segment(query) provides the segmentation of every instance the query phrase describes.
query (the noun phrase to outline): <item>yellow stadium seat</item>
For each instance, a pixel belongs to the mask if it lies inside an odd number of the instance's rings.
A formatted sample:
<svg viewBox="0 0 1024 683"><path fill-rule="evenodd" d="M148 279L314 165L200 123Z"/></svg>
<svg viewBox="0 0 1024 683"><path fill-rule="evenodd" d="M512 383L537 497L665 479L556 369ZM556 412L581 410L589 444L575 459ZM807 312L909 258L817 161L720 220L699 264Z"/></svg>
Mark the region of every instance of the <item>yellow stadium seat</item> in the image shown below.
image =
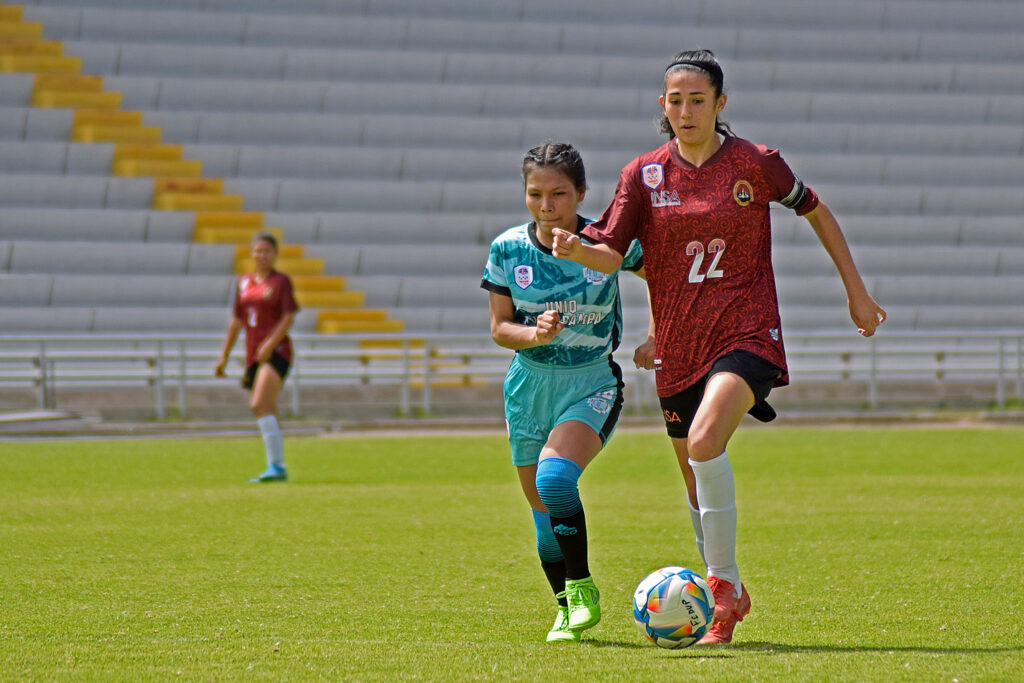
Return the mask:
<svg viewBox="0 0 1024 683"><path fill-rule="evenodd" d="M72 126L72 141L86 143L108 142L113 143L157 144L161 141L162 129L158 127L136 126L122 126L92 125L84 125Z"/></svg>
<svg viewBox="0 0 1024 683"><path fill-rule="evenodd" d="M200 243L219 243L238 244L248 246L256 235L263 232L268 232L274 235L280 244L283 238L283 231L279 228L220 226L198 226L194 229L193 241Z"/></svg>
<svg viewBox="0 0 1024 683"><path fill-rule="evenodd" d="M202 163L198 160L162 160L140 159L125 159L114 163L112 170L114 175L125 177L136 177L141 176L152 177L199 178L202 174Z"/></svg>
<svg viewBox="0 0 1024 683"><path fill-rule="evenodd" d="M358 346L361 348L388 348L386 349L400 348L403 344L403 340L399 339L371 338L366 338L359 341ZM411 338L406 340L410 347L415 348L422 348L426 342L421 338Z"/></svg>
<svg viewBox="0 0 1024 683"><path fill-rule="evenodd" d="M101 93L103 89L103 77L92 75L74 75L40 74L35 77L33 84L34 92L49 91L68 91Z"/></svg>
<svg viewBox="0 0 1024 683"><path fill-rule="evenodd" d="M295 296L300 306L307 308L361 308L365 302L365 293L357 291L341 291L335 292L309 291L296 288Z"/></svg>
<svg viewBox="0 0 1024 683"><path fill-rule="evenodd" d="M350 333L394 333L401 332L404 328L404 322L397 320L381 320L377 321L361 320L318 319L316 328L317 332L327 334ZM328 311L320 311L321 315Z"/></svg>
<svg viewBox="0 0 1024 683"><path fill-rule="evenodd" d="M319 275L323 272L324 264L323 259L309 258L300 258L296 259L282 258L278 258L276 264L276 269L289 275ZM235 274L241 274L253 270L253 264L250 258L236 260L235 265Z"/></svg>
<svg viewBox="0 0 1024 683"><path fill-rule="evenodd" d="M23 15L23 7L16 5L0 5L0 21L7 22L21 22Z"/></svg>
<svg viewBox="0 0 1024 683"><path fill-rule="evenodd" d="M76 57L23 54L0 55L0 72L76 74L80 73L82 68L82 58Z"/></svg>
<svg viewBox="0 0 1024 683"><path fill-rule="evenodd" d="M82 108L75 110L73 117L73 126L88 125L113 126L141 126L143 122L143 111L130 111L103 109L92 109Z"/></svg>
<svg viewBox="0 0 1024 683"><path fill-rule="evenodd" d="M162 178L154 180L154 193L186 193L210 195L222 194L223 190L224 180L219 178Z"/></svg>
<svg viewBox="0 0 1024 683"><path fill-rule="evenodd" d="M63 53L63 43L55 41L23 40L18 39L0 38L0 54L7 55L28 55L51 56L61 56Z"/></svg>
<svg viewBox="0 0 1024 683"><path fill-rule="evenodd" d="M76 108L80 107L91 108L119 109L122 101L122 92L97 92L66 90L37 90L33 92L31 104L35 107L48 108Z"/></svg>
<svg viewBox="0 0 1024 683"><path fill-rule="evenodd" d="M190 192L161 192L154 193L152 208L156 210L175 211L240 211L243 207L243 196L235 194L209 194Z"/></svg>
<svg viewBox="0 0 1024 683"><path fill-rule="evenodd" d="M116 165L120 161L132 159L136 160L169 161L181 160L184 148L180 145L146 145L121 143L115 145L112 163Z"/></svg>
<svg viewBox="0 0 1024 683"><path fill-rule="evenodd" d="M4 20L0 19L0 38L11 38L37 40L42 39L43 25L38 22L28 22Z"/></svg>
<svg viewBox="0 0 1024 683"><path fill-rule="evenodd" d="M194 224L196 228L207 227L245 227L258 228L264 225L264 214L259 212L222 211L209 213L197 213Z"/></svg>
<svg viewBox="0 0 1024 683"><path fill-rule="evenodd" d="M346 283L346 278L342 276L292 276L293 284L297 290L301 290L309 292L335 292L344 290Z"/></svg>
<svg viewBox="0 0 1024 683"><path fill-rule="evenodd" d="M304 245L298 244L279 244L278 249L278 257L286 259L299 259L303 258L305 249ZM245 244L238 244L236 247L236 260L244 260L249 258L251 251L250 246Z"/></svg>

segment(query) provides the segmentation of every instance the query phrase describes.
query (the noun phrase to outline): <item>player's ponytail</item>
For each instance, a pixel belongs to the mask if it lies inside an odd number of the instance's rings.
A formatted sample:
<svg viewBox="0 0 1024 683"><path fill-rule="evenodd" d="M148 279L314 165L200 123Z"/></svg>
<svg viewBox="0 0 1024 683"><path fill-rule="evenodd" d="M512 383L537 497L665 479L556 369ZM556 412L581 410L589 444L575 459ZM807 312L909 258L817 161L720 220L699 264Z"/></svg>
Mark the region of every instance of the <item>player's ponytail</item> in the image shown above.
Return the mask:
<svg viewBox="0 0 1024 683"><path fill-rule="evenodd" d="M670 61L665 71L665 78L680 70L684 70L707 75L713 88L715 100L724 92L724 73L712 51L703 49L678 52ZM663 112L659 112L656 122L659 132L666 133L670 139L676 136L669 121ZM730 125L716 116L715 131L726 136L735 136ZM665 89L663 84L663 96Z"/></svg>

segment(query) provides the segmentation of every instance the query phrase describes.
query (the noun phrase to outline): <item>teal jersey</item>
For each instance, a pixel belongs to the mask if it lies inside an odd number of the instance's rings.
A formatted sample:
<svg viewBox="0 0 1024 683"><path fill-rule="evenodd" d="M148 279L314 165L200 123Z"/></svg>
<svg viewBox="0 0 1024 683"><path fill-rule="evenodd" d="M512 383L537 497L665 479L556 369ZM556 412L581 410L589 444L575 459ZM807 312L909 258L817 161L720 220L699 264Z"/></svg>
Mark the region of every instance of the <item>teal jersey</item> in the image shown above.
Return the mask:
<svg viewBox="0 0 1024 683"><path fill-rule="evenodd" d="M537 317L546 310L557 310L565 327L549 344L517 351L525 358L536 363L564 366L576 366L589 363L608 355L617 348L621 337L622 315L618 284L618 273L608 274L592 270L574 262L555 258L536 238L535 226L533 222L508 229L493 240L481 284L483 289L512 298L516 323L531 326L536 325ZM622 269L636 271L643 267L642 252L638 241L633 240L623 258ZM580 217L577 232L589 221Z"/></svg>

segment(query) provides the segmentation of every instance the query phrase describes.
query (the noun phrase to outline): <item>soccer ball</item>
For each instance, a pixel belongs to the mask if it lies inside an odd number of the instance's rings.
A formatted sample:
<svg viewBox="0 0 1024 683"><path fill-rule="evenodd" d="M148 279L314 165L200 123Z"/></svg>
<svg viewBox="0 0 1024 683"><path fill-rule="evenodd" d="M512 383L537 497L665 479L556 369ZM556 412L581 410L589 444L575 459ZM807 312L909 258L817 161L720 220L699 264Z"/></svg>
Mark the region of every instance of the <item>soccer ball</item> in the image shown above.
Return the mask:
<svg viewBox="0 0 1024 683"><path fill-rule="evenodd" d="M705 579L691 569L675 566L669 566L657 570L643 579L635 590L633 598L634 607L633 614L637 627L646 638L660 647L670 649L689 647L700 639L712 624L715 604L713 594Z"/></svg>

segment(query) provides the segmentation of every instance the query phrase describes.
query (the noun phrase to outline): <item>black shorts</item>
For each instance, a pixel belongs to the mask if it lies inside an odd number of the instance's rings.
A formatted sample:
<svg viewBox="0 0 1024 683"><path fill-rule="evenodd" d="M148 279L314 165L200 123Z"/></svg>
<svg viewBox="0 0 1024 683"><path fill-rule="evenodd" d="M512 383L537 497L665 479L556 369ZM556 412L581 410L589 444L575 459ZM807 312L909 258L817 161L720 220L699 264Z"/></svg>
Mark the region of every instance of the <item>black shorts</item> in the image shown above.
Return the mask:
<svg viewBox="0 0 1024 683"><path fill-rule="evenodd" d="M290 368L290 361L275 351L267 363L276 371L283 381L286 377ZM255 363L248 366L241 380L241 386L247 390L252 390L253 386L260 364Z"/></svg>
<svg viewBox="0 0 1024 683"><path fill-rule="evenodd" d="M755 404L747 413L763 422L768 422L776 418L776 413L766 400L777 379L783 374L782 369L757 355L747 351L737 349L726 353L714 361L708 374L692 386L670 397L659 399L662 408L668 434L672 438L686 438L698 407L703 397L708 380L712 375L722 372L728 372L740 376L750 386L755 398Z"/></svg>

